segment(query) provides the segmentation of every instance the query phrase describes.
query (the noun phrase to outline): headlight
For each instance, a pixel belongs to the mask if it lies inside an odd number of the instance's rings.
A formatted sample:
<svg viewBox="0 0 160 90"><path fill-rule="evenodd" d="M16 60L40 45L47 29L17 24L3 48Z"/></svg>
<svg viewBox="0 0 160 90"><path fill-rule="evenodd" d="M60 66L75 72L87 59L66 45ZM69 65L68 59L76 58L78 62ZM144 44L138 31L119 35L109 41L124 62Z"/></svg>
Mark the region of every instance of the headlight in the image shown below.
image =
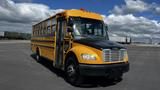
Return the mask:
<svg viewBox="0 0 160 90"><path fill-rule="evenodd" d="M96 59L95 55L89 54L81 54L83 60L96 60Z"/></svg>

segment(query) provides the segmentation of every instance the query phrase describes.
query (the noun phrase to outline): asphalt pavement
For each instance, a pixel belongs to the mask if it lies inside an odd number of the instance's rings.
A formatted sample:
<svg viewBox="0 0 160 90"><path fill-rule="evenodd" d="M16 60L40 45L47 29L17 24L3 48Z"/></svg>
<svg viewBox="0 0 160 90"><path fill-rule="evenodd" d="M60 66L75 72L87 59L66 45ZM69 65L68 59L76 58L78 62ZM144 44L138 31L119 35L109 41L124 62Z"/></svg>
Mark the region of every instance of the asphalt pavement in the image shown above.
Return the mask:
<svg viewBox="0 0 160 90"><path fill-rule="evenodd" d="M0 90L82 90L86 89L97 90L160 90L160 47L135 46L126 46L128 49L129 58L130 66L130 71L125 74L124 74L123 78L124 79L119 82L112 84L114 83L109 83L109 81L102 79L104 78L98 78L94 77L87 79L89 80L80 87L76 87L71 85L67 82L65 80L64 72L60 70L58 70L52 67L52 63L48 61L42 61L41 63L37 63L34 58L34 56L31 51L30 48L30 44L28 41L27 43L21 42L16 42L14 43L0 43Z"/></svg>

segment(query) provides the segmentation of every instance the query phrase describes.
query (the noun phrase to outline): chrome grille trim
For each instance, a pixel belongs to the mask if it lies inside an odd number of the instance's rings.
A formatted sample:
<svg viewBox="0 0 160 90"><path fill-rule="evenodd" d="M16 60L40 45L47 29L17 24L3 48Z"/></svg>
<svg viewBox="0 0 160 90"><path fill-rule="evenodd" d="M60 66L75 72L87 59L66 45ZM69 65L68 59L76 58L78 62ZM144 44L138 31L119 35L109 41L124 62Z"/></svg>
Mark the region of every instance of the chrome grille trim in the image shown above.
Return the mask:
<svg viewBox="0 0 160 90"><path fill-rule="evenodd" d="M109 49L103 49L103 56L104 62L108 62L111 61L111 56L110 58L111 54L111 50Z"/></svg>
<svg viewBox="0 0 160 90"><path fill-rule="evenodd" d="M119 61L123 61L124 58L126 53L126 49L114 49L116 50L112 49L103 49L103 56L102 54L103 58L103 61L106 62L112 62Z"/></svg>

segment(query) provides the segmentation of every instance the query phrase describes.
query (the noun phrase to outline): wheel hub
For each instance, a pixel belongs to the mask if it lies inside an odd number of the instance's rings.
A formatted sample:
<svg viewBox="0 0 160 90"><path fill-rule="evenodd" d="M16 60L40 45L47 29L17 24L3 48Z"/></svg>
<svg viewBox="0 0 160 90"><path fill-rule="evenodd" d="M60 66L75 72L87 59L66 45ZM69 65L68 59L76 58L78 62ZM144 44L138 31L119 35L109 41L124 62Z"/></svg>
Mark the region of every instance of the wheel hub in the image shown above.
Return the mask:
<svg viewBox="0 0 160 90"><path fill-rule="evenodd" d="M37 54L36 59L39 60L39 55L38 56Z"/></svg>
<svg viewBox="0 0 160 90"><path fill-rule="evenodd" d="M67 72L69 76L73 76L75 74L75 70L73 65L69 65L67 69Z"/></svg>

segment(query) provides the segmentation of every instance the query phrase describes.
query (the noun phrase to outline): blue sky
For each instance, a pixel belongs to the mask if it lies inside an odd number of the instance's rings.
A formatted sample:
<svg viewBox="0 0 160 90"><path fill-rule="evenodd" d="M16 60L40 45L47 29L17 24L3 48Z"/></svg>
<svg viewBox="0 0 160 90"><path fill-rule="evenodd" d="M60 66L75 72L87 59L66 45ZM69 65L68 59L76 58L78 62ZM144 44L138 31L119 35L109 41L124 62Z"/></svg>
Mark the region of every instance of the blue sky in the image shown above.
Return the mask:
<svg viewBox="0 0 160 90"><path fill-rule="evenodd" d="M118 4L119 5L124 3L124 1L122 0L113 0L115 1L111 0L33 0L33 2L38 3L42 3L47 5L54 9L60 9L58 8L69 9L78 9L83 8L87 10L103 14L107 14L107 11L111 10L112 8L113 10L114 5Z"/></svg>
<svg viewBox="0 0 160 90"><path fill-rule="evenodd" d="M108 10L112 9L116 3L117 4L119 5L124 3L124 1L122 0L113 0L115 1L109 0L33 0L30 2L35 3L39 3L44 4L48 6L53 9L57 9L61 8L66 9L78 9L83 8L88 10L91 11L103 14L106 14ZM23 1L17 0L13 0L16 2L21 2ZM28 2L27 0L23 2Z"/></svg>
<svg viewBox="0 0 160 90"><path fill-rule="evenodd" d="M89 11L98 13L104 16L104 22L109 25L110 30L109 35L114 36L127 36L137 38L159 38L160 41L160 0L0 0L0 31L9 31L26 32L31 33L32 27L32 25L41 21L49 17L50 16L63 11L63 10L70 9L78 9L83 8Z"/></svg>
<svg viewBox="0 0 160 90"><path fill-rule="evenodd" d="M52 9L78 9L83 8L90 11L106 15L107 15L111 14L108 12L113 9L115 5L116 5L120 6L125 4L125 1L123 0L12 0L18 3L19 2L28 2L35 3L44 4L48 6ZM135 13L133 14L136 16L144 16L150 19L159 20L160 22L160 16L146 11L147 12ZM158 5L160 5L160 0L141 0L144 1L149 4L156 3Z"/></svg>

